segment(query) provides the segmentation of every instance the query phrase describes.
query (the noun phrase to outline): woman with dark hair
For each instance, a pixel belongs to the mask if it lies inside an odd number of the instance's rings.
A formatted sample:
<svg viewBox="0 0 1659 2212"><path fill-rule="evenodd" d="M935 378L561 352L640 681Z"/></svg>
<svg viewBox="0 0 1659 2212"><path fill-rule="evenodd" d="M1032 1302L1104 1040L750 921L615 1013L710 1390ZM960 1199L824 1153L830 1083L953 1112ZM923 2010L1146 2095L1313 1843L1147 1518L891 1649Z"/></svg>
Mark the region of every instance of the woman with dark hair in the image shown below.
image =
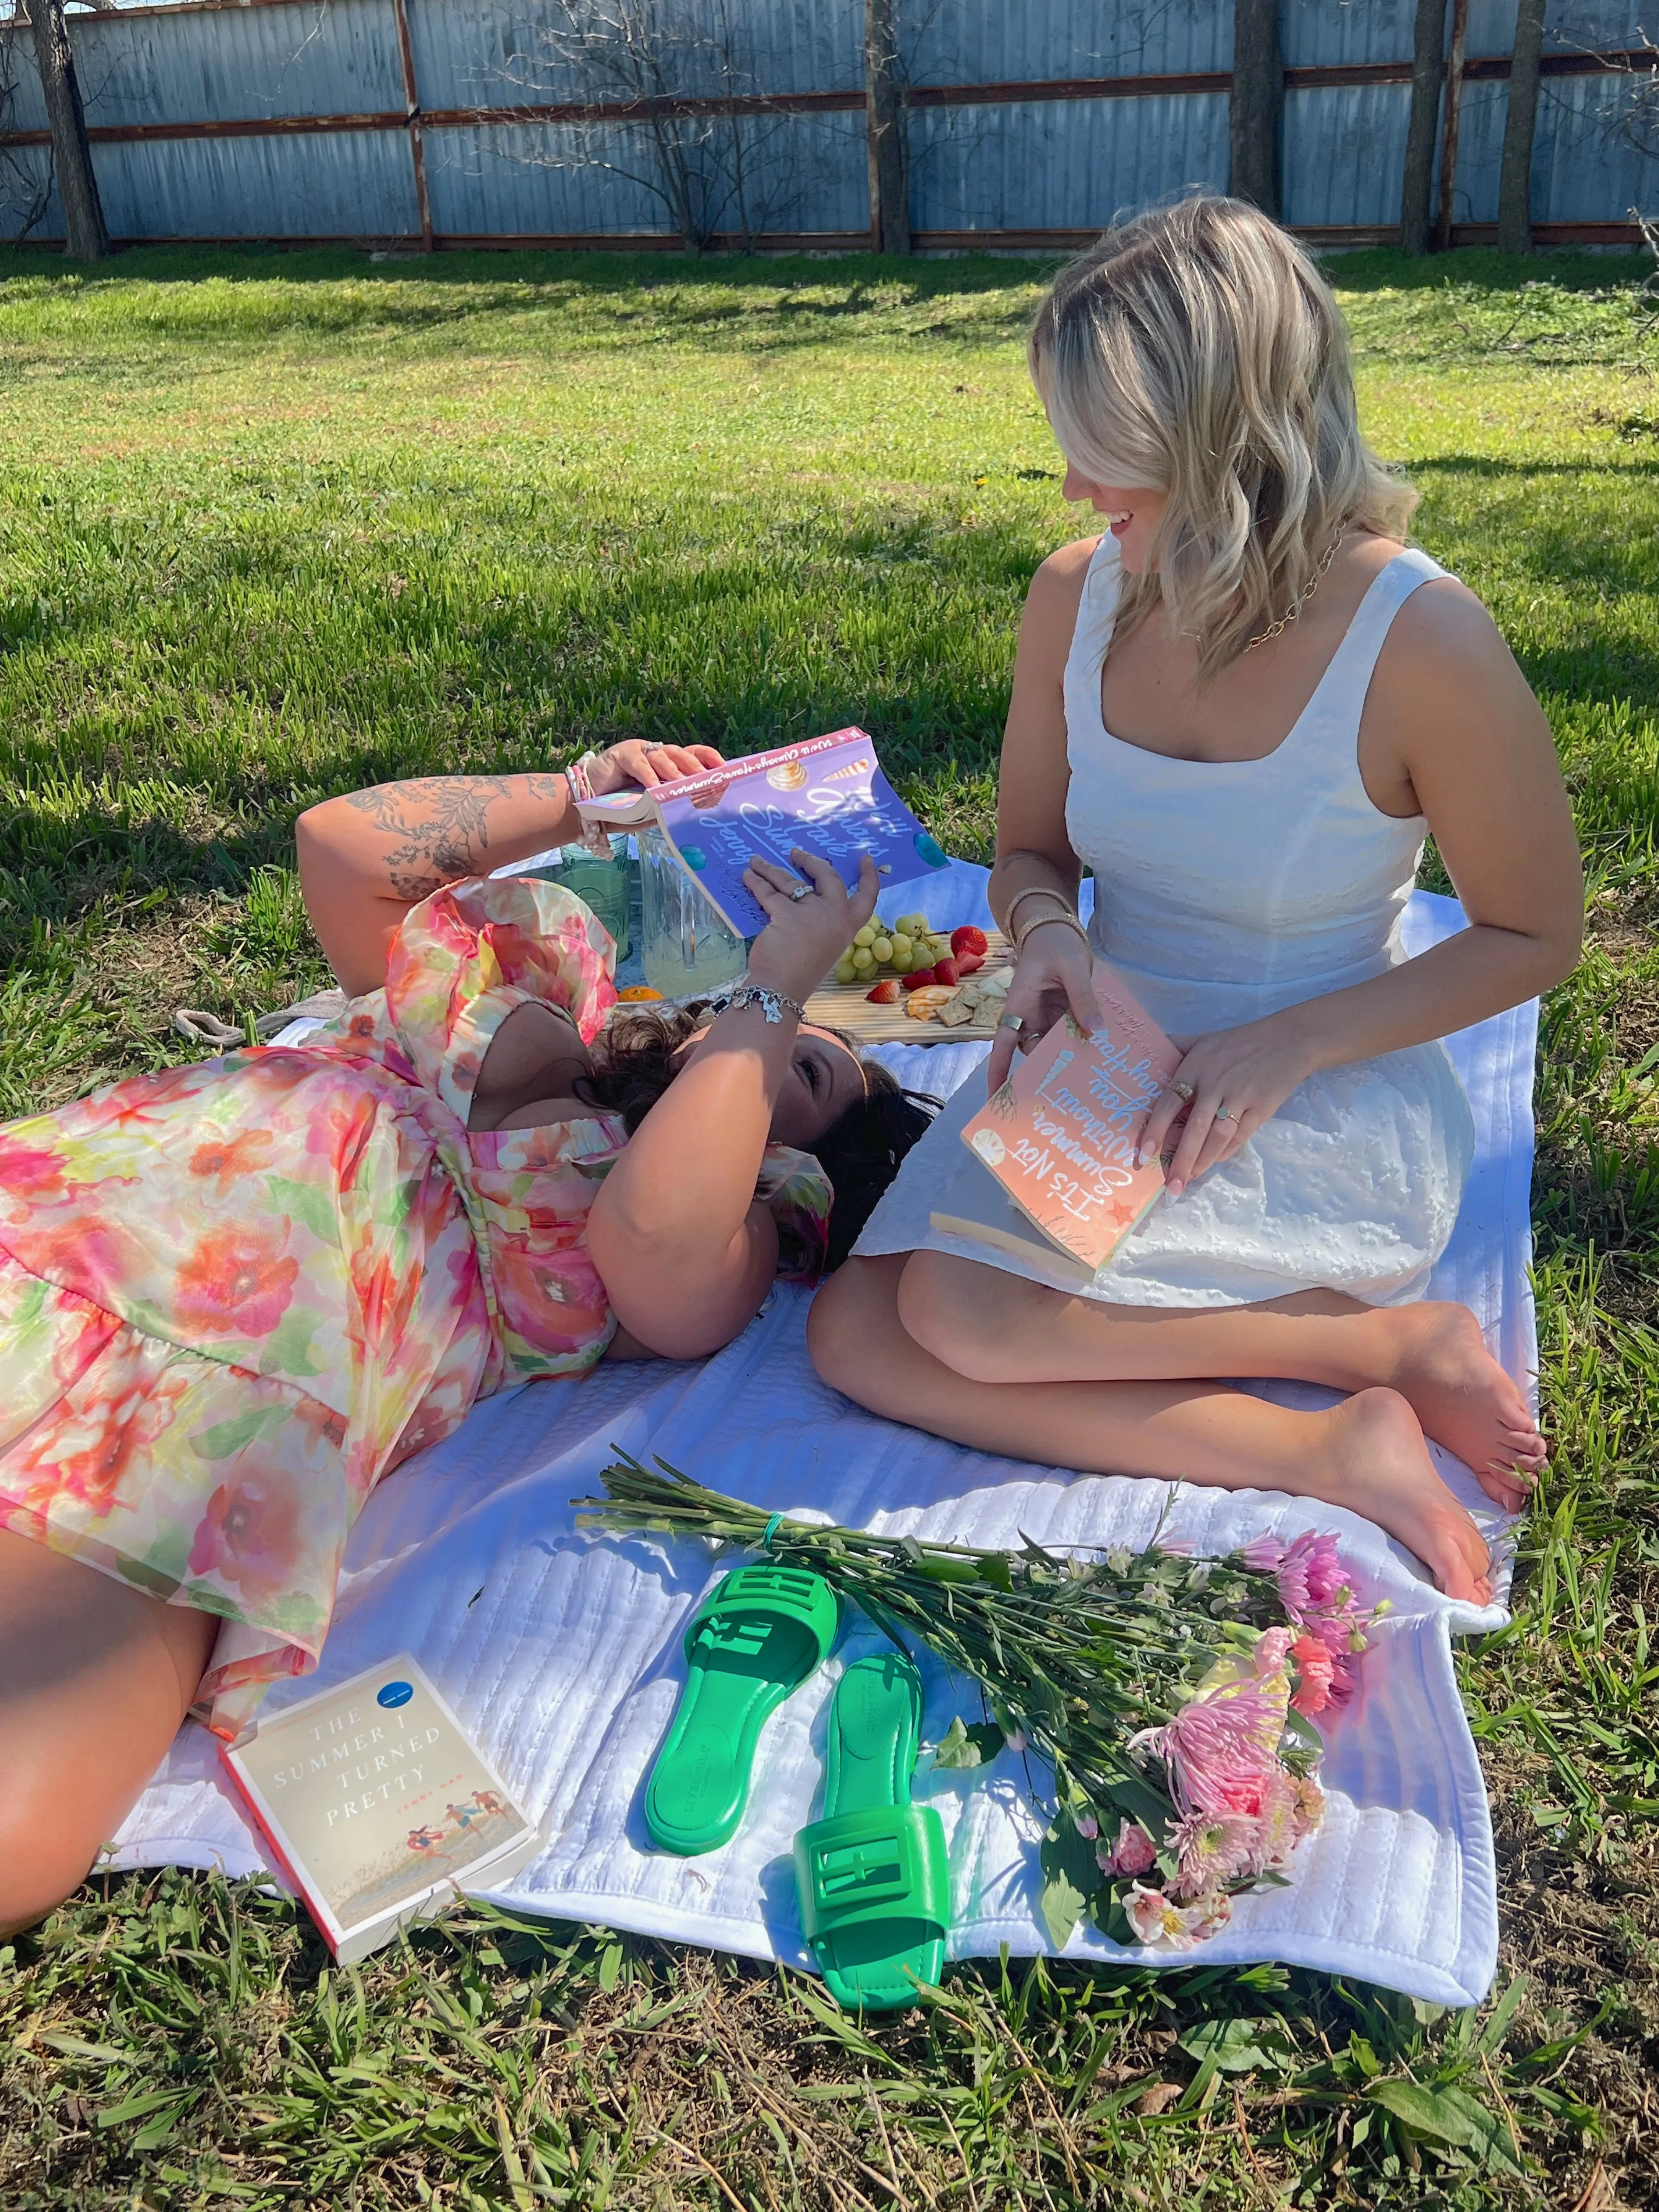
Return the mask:
<svg viewBox="0 0 1659 2212"><path fill-rule="evenodd" d="M137 1797L187 1709L234 1735L272 1680L310 1669L324 1644L345 1539L375 1483L415 1451L452 1433L476 1400L516 1381L586 1375L604 1358L701 1357L745 1327L778 1275L811 1282L844 1255L927 1115L837 1034L805 1023L801 1003L875 905L872 864L851 893L826 862L798 852L801 877L758 861L745 879L769 916L742 988L696 1010L611 1012L613 945L582 902L550 883L485 874L576 834L574 784L559 775L394 783L325 803L299 822L300 875L314 927L351 1002L300 1046L257 1048L124 1083L0 1133L0 1932L29 1923L69 1893ZM596 793L696 772L718 755L629 742L583 764Z"/></svg>

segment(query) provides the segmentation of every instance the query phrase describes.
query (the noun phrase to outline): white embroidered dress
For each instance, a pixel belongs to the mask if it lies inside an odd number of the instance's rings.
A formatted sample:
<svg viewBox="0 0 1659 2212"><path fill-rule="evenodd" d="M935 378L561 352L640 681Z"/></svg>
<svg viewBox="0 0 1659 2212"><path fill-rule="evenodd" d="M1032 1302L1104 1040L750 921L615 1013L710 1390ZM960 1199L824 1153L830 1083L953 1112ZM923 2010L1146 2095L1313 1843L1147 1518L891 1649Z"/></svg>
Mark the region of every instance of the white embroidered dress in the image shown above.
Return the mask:
<svg viewBox="0 0 1659 2212"><path fill-rule="evenodd" d="M1312 697L1282 744L1261 759L1218 763L1176 759L1115 738L1103 725L1100 681L1121 589L1118 547L1109 533L1091 561L1065 676L1070 843L1095 875L1091 944L1168 1032L1181 1038L1233 1027L1378 975L1402 958L1398 927L1421 856L1427 823L1381 813L1364 790L1356 754L1360 717L1376 659L1397 610L1420 584L1446 573L1421 551L1404 550L1376 575ZM1323 1286L1380 1306L1419 1299L1452 1232L1474 1146L1469 1106L1443 1047L1435 1042L1313 1074L1232 1158L1152 1210L1083 1294L1112 1304L1219 1309ZM1029 1276L1041 1272L995 1249L933 1231L928 1215L963 1153L958 1132L981 1100L981 1084L970 1077L907 1162L854 1248L860 1255L935 1248Z"/></svg>

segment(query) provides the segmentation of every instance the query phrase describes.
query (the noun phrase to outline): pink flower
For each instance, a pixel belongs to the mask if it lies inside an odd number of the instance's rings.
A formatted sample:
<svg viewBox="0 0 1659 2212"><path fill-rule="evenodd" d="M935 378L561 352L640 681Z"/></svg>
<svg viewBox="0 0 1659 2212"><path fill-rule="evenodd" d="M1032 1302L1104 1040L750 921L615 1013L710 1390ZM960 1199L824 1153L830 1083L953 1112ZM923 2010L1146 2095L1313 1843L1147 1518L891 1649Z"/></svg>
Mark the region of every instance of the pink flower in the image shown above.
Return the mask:
<svg viewBox="0 0 1659 2212"><path fill-rule="evenodd" d="M1100 1834L1097 1816L1091 1811L1085 1809L1073 1814L1073 1822L1078 1834L1085 1840L1094 1841Z"/></svg>
<svg viewBox="0 0 1659 2212"><path fill-rule="evenodd" d="M1143 1826L1125 1818L1121 1820L1117 1842L1109 1852L1097 1852L1097 1862L1104 1875L1136 1877L1150 1870L1155 1863L1156 1852L1152 1839Z"/></svg>
<svg viewBox="0 0 1659 2212"><path fill-rule="evenodd" d="M1196 1547L1192 1539L1176 1536L1166 1536L1158 1539L1154 1547L1160 1553L1177 1557L1192 1557Z"/></svg>
<svg viewBox="0 0 1659 2212"><path fill-rule="evenodd" d="M1274 1536L1265 1534L1253 1540L1243 1549L1241 1555L1246 1566L1255 1571L1276 1573L1285 1557L1285 1547Z"/></svg>
<svg viewBox="0 0 1659 2212"><path fill-rule="evenodd" d="M268 1604L292 1585L301 1548L299 1500L291 1484L280 1475L271 1478L253 1474L234 1485L222 1485L213 1492L191 1546L188 1565L194 1575L216 1573L224 1583L240 1588L245 1602L254 1607Z"/></svg>
<svg viewBox="0 0 1659 2212"><path fill-rule="evenodd" d="M1302 1824L1303 1802L1297 1778L1281 1768L1267 1780L1260 1807L1257 1841L1258 1865L1279 1867L1285 1863L1306 1829Z"/></svg>
<svg viewBox="0 0 1659 2212"><path fill-rule="evenodd" d="M202 1237L178 1268L175 1281L175 1311L185 1329L258 1339L274 1331L290 1302L299 1263L281 1253L286 1231L279 1226L252 1223L211 1231Z"/></svg>
<svg viewBox="0 0 1659 2212"><path fill-rule="evenodd" d="M1360 1651L1365 1647L1358 1614L1328 1614L1311 1617L1304 1626L1304 1637L1316 1640L1328 1655L1331 1672L1326 1703L1339 1709L1349 1701L1358 1686L1355 1638L1358 1637Z"/></svg>
<svg viewBox="0 0 1659 2212"><path fill-rule="evenodd" d="M1317 1715L1331 1703L1334 1671L1332 1654L1317 1637L1305 1633L1291 1646L1291 1655L1297 1663L1298 1685L1291 1702L1295 1710L1309 1717Z"/></svg>
<svg viewBox="0 0 1659 2212"><path fill-rule="evenodd" d="M1231 1902L1220 1893L1178 1907L1161 1891L1148 1889L1136 1882L1125 1902L1125 1912L1139 1942L1148 1947L1163 1946L1183 1952L1225 1925L1231 1916Z"/></svg>
<svg viewBox="0 0 1659 2212"><path fill-rule="evenodd" d="M1292 1648L1291 1631L1284 1627L1275 1627L1264 1631L1258 1638L1253 1656L1253 1665L1257 1679L1264 1681L1284 1672L1287 1656Z"/></svg>
<svg viewBox="0 0 1659 2212"><path fill-rule="evenodd" d="M1291 1620L1298 1623L1311 1611L1323 1608L1348 1587L1348 1577L1341 1562L1334 1537L1309 1530L1293 1540L1276 1571L1280 1599Z"/></svg>
<svg viewBox="0 0 1659 2212"><path fill-rule="evenodd" d="M1170 1835L1179 1862L1178 1893L1185 1899L1194 1899L1261 1869L1259 1822L1245 1815L1191 1814L1179 1822Z"/></svg>
<svg viewBox="0 0 1659 2212"><path fill-rule="evenodd" d="M1266 1778L1278 1770L1277 1747L1283 1724L1284 1704L1261 1689L1240 1686L1218 1696L1194 1698L1162 1730L1148 1731L1131 1742L1148 1741L1166 1761L1177 1802L1183 1811L1255 1813Z"/></svg>

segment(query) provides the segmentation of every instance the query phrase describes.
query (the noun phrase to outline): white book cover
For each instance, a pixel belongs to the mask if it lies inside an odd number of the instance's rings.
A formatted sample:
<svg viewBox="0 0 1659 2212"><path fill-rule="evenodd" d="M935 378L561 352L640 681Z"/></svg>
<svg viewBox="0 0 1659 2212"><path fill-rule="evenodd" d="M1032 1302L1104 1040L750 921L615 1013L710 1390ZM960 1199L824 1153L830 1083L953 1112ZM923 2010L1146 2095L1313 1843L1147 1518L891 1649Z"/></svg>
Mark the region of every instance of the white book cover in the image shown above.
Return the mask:
<svg viewBox="0 0 1659 2212"><path fill-rule="evenodd" d="M262 1721L252 1738L223 1752L224 1762L271 1848L301 1893L337 1962L351 1964L385 1943L403 1924L440 1912L463 1893L499 1884L537 1856L541 1836L416 1662L405 1654Z"/></svg>

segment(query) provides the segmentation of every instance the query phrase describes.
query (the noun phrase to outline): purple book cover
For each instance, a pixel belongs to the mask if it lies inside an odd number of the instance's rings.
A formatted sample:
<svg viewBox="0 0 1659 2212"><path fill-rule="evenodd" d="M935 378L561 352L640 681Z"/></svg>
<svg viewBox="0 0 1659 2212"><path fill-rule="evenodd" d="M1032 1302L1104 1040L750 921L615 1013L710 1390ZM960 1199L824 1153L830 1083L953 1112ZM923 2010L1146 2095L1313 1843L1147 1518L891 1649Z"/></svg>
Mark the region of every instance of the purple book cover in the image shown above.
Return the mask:
<svg viewBox="0 0 1659 2212"><path fill-rule="evenodd" d="M790 868L789 850L797 845L831 862L850 890L856 883L862 854L872 855L884 888L947 866L948 858L886 781L868 735L854 727L725 765L653 793L663 827L685 864L732 927L746 938L759 934L768 917L741 880L755 854Z"/></svg>

